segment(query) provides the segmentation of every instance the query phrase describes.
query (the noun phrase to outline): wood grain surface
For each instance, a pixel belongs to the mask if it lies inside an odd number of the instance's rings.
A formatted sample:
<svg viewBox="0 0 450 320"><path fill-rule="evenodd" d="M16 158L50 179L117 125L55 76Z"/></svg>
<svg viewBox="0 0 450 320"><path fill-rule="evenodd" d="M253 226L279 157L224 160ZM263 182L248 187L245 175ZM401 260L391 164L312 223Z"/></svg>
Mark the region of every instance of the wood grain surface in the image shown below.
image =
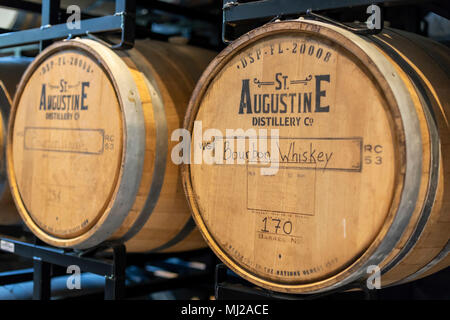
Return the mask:
<svg viewBox="0 0 450 320"><path fill-rule="evenodd" d="M194 134L196 130L218 129L213 136L190 144L194 153L219 155L214 164L192 162L183 166L183 179L195 220L211 248L232 269L251 282L276 291L298 293L322 292L368 277L368 266L375 265L387 271L381 278L383 285L393 284L413 274L444 250L449 237L449 210L443 205L449 197L445 176L449 169L448 141L449 85L448 76L416 43L422 41L390 30L376 37L364 38L333 26L313 21L299 20L272 23L251 31L227 47L210 65L198 83L190 102L185 127ZM268 158L278 168L272 175L261 169L269 167ZM409 67L417 73L417 82L408 77ZM385 44L403 59L398 58L378 43ZM279 139L272 143L274 131L279 132ZM448 51L440 47L434 51L443 51L448 60ZM261 149L261 142L267 145L267 149ZM243 150L236 151L240 142Z"/></svg>
<svg viewBox="0 0 450 320"><path fill-rule="evenodd" d="M179 167L173 164L169 155L170 133L181 125L190 95L200 72L212 58L212 52L193 48L178 49L176 45L148 41L136 43L136 48L127 52L116 52L96 41L76 39L57 43L43 51L32 64L22 80L11 117L8 153L8 167L14 197L23 220L38 237L55 246L83 249L95 246L107 241L126 242L128 251L180 251L200 248L206 245L191 220L179 175ZM188 67L182 67L191 60L183 50L197 55L199 59ZM146 49L159 54L147 54ZM194 70L193 74L184 74Z"/></svg>

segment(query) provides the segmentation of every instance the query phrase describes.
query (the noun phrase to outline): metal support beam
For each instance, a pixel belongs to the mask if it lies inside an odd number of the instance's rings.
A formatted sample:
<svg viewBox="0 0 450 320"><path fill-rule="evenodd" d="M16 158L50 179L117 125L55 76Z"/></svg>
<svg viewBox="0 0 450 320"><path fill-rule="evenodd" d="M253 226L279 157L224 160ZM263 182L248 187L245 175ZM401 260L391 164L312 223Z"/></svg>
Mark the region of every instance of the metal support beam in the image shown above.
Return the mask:
<svg viewBox="0 0 450 320"><path fill-rule="evenodd" d="M421 12L430 8L430 1L424 0L394 0L390 1L382 0L323 0L319 1L315 0L304 0L300 1L292 0L256 0L248 2L240 2L240 0L223 0L223 9L222 42L227 43L246 32L268 22L272 19L277 18L294 18L302 16L309 16L310 18L317 19L330 23L351 29L351 27L330 19L327 20L327 16L351 14L351 12L361 12L367 13L366 9L371 5L378 5L382 8L388 8L393 11L395 7L402 8L402 11L412 9L417 10ZM448 0L433 0L440 5L432 7L439 12L445 12ZM403 11L402 17L405 17L407 22L415 28L417 28L416 20L408 20L409 14ZM370 34L371 32L362 28L359 30L351 30L360 34ZM410 30L416 33L417 30Z"/></svg>
<svg viewBox="0 0 450 320"><path fill-rule="evenodd" d="M117 45L113 47L116 49L124 49L131 48L134 44L135 18L135 0L116 0L116 11L114 15L81 20L80 29L68 29L66 23L56 24L59 11L59 0L44 0L42 7L42 27L14 32L0 34L0 48L10 47L35 43L43 43L42 47L54 40L105 32L122 32L121 42Z"/></svg>
<svg viewBox="0 0 450 320"><path fill-rule="evenodd" d="M113 247L113 272L111 276L105 278L105 300L117 300L125 298L125 280L126 258L126 250L124 244Z"/></svg>
<svg viewBox="0 0 450 320"><path fill-rule="evenodd" d="M122 22L120 26L122 32L121 37L121 42L112 48L119 49L128 49L134 47L135 34L136 22L135 24L136 6L136 0L116 0L115 16L122 16Z"/></svg>
<svg viewBox="0 0 450 320"><path fill-rule="evenodd" d="M32 268L27 268L29 269L24 269L8 271L0 273L0 286L12 284L16 283L21 282L29 281L33 279L34 271Z"/></svg>
<svg viewBox="0 0 450 320"><path fill-rule="evenodd" d="M34 244L27 243L10 239L0 238L0 249L17 255L25 258L29 258L33 259L33 281L34 285L33 292L33 299L38 300L50 300L52 267L58 266L67 267L73 265L78 266L82 272L88 272L103 276L105 279L105 292L104 297L109 300L122 299L125 295L126 247L122 244L117 244L112 247L113 253L112 259L104 259L84 256L85 252L68 251L43 245L38 241ZM4 283L10 282L7 274ZM17 273L16 278L24 275Z"/></svg>
<svg viewBox="0 0 450 320"><path fill-rule="evenodd" d="M77 265L84 271L88 271L99 275L112 276L114 267L111 260L97 259L81 256L75 252L65 250L51 247L32 244L4 238L0 238L3 244L8 246L10 252L22 257L40 260L53 264L62 266Z"/></svg>
<svg viewBox="0 0 450 320"><path fill-rule="evenodd" d="M51 264L44 261L38 257L34 257L33 262L33 267L34 271L33 274L33 284L34 282L33 291L33 300L50 300L51 296Z"/></svg>
<svg viewBox="0 0 450 320"><path fill-rule="evenodd" d="M41 29L45 29L50 27L53 25L58 24L60 4L60 0L43 0L42 2L41 25ZM42 51L53 42L50 40L43 40L39 42L39 50Z"/></svg>

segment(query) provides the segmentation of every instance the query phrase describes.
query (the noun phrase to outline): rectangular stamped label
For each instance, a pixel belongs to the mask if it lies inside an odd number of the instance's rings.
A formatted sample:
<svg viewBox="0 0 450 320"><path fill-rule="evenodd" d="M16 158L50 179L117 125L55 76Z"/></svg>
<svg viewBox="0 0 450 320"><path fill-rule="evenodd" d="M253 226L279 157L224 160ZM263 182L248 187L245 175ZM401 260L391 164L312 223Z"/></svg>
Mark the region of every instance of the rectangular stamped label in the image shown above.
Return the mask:
<svg viewBox="0 0 450 320"><path fill-rule="evenodd" d="M0 240L0 249L11 253L14 253L15 249L14 247L14 243L2 240Z"/></svg>
<svg viewBox="0 0 450 320"><path fill-rule="evenodd" d="M280 137L277 146L278 159L280 168L293 168L306 169L329 170L352 171L360 172L362 168L362 138L288 138Z"/></svg>
<svg viewBox="0 0 450 320"><path fill-rule="evenodd" d="M24 134L24 150L31 150L72 153L85 154L92 154L99 155L103 153L104 149L104 130L102 129L57 128L35 127L26 127Z"/></svg>
<svg viewBox="0 0 450 320"><path fill-rule="evenodd" d="M223 155L222 164L233 163L247 164L253 166L266 166L276 163L278 168L295 169L332 170L354 172L361 172L362 168L362 151L363 141L362 137L338 138L325 137L321 138L279 137L277 141L272 141L273 137L259 137L238 136L236 137L216 137L217 140L207 145L207 148L218 149ZM261 141L266 147L261 148Z"/></svg>
<svg viewBox="0 0 450 320"><path fill-rule="evenodd" d="M247 166L247 209L252 210L269 211L283 213L288 213L310 215L314 215L315 195L315 187L316 171L312 170L291 170L281 167L276 175L262 175L259 169L252 166Z"/></svg>
<svg viewBox="0 0 450 320"><path fill-rule="evenodd" d="M261 161L255 161L256 157L251 156L256 153L252 150L252 139L246 139L247 154L247 209L261 211L307 215L314 216L315 212L316 188L316 176L330 170L337 171L354 172L359 173L362 169L362 138L293 138L279 137L275 144L268 140L267 145L272 145L272 149L267 149L272 152L272 165L276 164L277 169L274 174L264 174L258 169L268 165ZM267 140L272 139L268 136Z"/></svg>

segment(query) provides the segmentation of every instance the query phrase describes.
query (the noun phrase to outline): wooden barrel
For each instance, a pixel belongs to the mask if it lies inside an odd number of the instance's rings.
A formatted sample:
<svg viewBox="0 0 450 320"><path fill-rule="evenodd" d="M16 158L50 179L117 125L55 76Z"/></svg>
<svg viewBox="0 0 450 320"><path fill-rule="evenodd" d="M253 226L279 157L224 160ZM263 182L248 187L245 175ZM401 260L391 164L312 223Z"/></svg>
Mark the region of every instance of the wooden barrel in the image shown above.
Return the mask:
<svg viewBox="0 0 450 320"><path fill-rule="evenodd" d="M181 127L191 92L202 71L213 56L211 51L150 41L137 42L133 51L115 52L104 44L91 40L76 39L57 43L44 50L32 63L22 78L10 117L7 152L8 175L13 196L22 218L33 233L44 241L55 246L82 249L93 247L107 241L127 241L127 251L179 251L199 248L205 245L192 220L183 191L179 169L167 154L174 144L170 138L170 132Z"/></svg>
<svg viewBox="0 0 450 320"><path fill-rule="evenodd" d="M9 190L7 179L5 155L6 145L6 136L7 122L12 102L11 98L15 92L21 76L32 59L23 57L22 58L14 57L2 57L0 60L0 225L10 225L20 223L21 219L16 209Z"/></svg>
<svg viewBox="0 0 450 320"><path fill-rule="evenodd" d="M338 288L355 281L376 279L376 270L381 270L381 285L385 286L415 279L448 266L450 218L450 131L449 52L447 48L421 37L390 29L374 36L360 36L332 25L300 19L272 23L251 31L231 44L209 65L195 89L189 105L184 127L193 133L191 163L182 165L183 182L196 223L209 245L223 262L244 278L267 289L292 293L316 293Z"/></svg>

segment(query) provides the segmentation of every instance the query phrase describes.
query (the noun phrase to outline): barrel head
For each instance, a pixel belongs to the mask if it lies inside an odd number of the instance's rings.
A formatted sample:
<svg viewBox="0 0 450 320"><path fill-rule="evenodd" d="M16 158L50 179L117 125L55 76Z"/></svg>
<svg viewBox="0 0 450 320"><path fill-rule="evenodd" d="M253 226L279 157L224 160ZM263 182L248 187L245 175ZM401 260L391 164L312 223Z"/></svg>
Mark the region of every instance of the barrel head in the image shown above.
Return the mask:
<svg viewBox="0 0 450 320"><path fill-rule="evenodd" d="M17 194L30 218L45 232L57 238L68 238L75 237L89 230L107 210L119 176L122 157L122 115L117 95L108 75L98 61L86 51L72 49L70 50L57 50L34 64L26 79L11 120L11 158L12 170L17 186Z"/></svg>

